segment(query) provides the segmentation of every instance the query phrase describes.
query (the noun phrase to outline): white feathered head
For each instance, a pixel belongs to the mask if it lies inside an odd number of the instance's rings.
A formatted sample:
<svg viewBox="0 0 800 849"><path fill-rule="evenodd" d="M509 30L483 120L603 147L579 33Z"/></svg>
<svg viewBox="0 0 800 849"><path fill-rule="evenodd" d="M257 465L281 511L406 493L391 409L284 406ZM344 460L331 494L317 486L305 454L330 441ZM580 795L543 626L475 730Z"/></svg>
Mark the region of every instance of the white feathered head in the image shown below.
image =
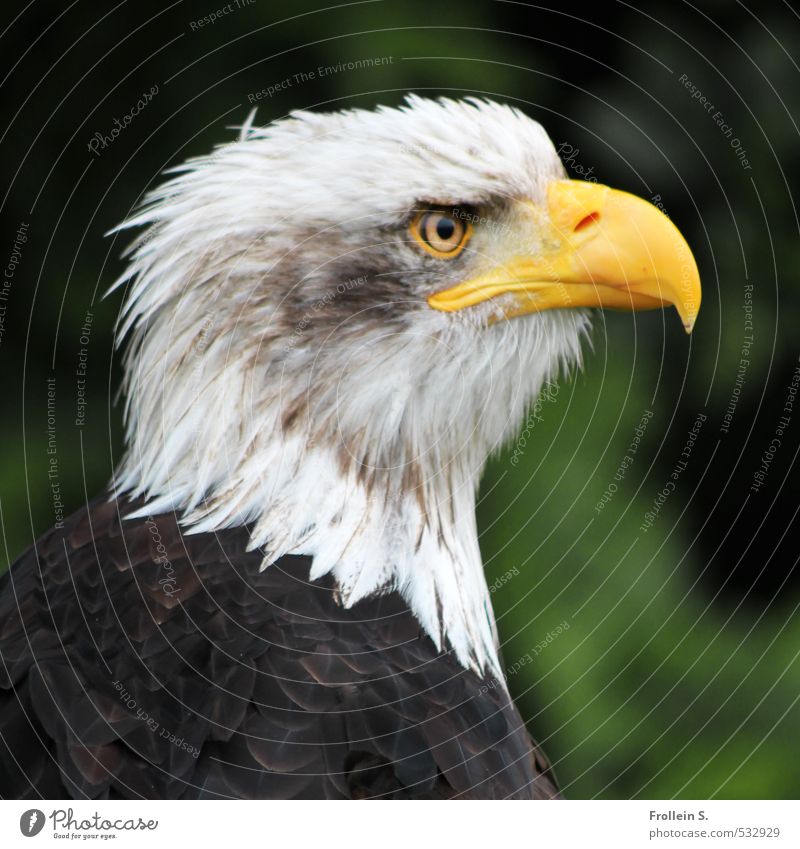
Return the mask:
<svg viewBox="0 0 800 849"><path fill-rule="evenodd" d="M485 101L426 100L411 96L403 107L324 114L301 112L265 128L244 127L239 139L181 167L123 227L148 226L131 250L131 263L118 284L129 285L119 335L131 337L126 355L127 449L115 486L149 499L148 511L178 509L188 527L200 531L250 522L254 546L264 546L266 564L288 552L314 555L311 579L333 571L344 605L389 587L401 589L425 628L440 646L446 639L466 665L496 664L492 618L480 561L474 515L475 490L486 456L513 433L545 382L580 359L580 338L588 326L588 307L649 308L674 304L690 330L701 302L697 270L687 245L665 216L647 202L593 183L569 181L545 130L516 109Z"/></svg>

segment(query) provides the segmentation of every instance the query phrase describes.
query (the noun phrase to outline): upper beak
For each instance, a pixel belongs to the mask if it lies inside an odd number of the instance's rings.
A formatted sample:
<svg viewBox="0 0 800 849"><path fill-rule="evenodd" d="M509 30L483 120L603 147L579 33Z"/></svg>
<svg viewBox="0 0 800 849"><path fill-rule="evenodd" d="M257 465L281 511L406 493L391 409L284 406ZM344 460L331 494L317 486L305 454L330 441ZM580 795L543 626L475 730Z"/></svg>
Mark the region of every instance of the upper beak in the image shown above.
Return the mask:
<svg viewBox="0 0 800 849"><path fill-rule="evenodd" d="M427 298L429 305L442 311L456 311L506 293L515 296L503 309L507 316L565 307L598 307L635 310L675 306L688 334L692 331L702 299L698 269L688 244L674 225L658 208L639 197L591 182L566 180L550 183L547 193L547 215L534 215L532 239L538 246L535 254L517 254L487 272Z"/></svg>

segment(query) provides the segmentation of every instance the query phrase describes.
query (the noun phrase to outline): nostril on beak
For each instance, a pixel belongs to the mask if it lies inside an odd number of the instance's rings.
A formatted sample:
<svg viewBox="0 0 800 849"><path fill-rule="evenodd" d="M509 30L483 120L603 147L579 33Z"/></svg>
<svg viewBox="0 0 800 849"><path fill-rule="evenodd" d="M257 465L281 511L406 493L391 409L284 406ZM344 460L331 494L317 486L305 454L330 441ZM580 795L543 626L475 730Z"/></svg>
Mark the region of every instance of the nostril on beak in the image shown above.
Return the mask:
<svg viewBox="0 0 800 849"><path fill-rule="evenodd" d="M600 212L593 212L584 217L575 225L574 232L579 232L599 221L600 217Z"/></svg>

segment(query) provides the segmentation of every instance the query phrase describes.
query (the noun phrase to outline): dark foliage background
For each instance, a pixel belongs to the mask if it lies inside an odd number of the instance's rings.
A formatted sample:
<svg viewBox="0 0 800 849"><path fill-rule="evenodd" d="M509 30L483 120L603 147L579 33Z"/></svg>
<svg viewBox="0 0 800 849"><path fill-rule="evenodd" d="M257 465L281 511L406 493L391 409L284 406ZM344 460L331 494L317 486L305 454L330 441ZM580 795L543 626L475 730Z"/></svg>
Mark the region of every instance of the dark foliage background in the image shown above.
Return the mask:
<svg viewBox="0 0 800 849"><path fill-rule="evenodd" d="M798 216L794 194L800 170L800 22L791 5L780 3L595 4L590 12L515 2L357 2L332 7L239 0L216 22L196 30L191 23L219 9L211 2L92 2L8 4L2 39L2 265L6 269L21 223L27 237L4 292L0 361L3 379L0 452L3 555L9 561L55 520L46 381L55 376L56 481L68 512L104 486L121 447L121 411L113 402L120 374L111 334L121 297L100 298L122 269L120 240L104 237L166 168L230 138L249 111L248 95L292 77L292 85L259 102L257 122L270 122L299 107L325 109L399 102L408 90L433 95L484 94L519 106L546 126L573 173L659 200L695 250L704 283L704 305L694 335L686 339L674 313L599 314L586 371L559 385L530 421L525 440L491 463L484 481L478 521L513 693L571 797L788 797L800 789L796 739L800 709L800 584L797 566L800 404L791 413L758 492L750 489L780 421L800 352ZM697 416L705 416L686 467L650 528L642 530L644 518L678 462ZM94 156L86 147L96 132L105 133L155 84L159 93L109 147ZM86 369L88 391L85 425L75 426L79 356L87 311L93 314ZM368 57L392 57L384 66L335 72L298 84L292 75ZM639 421L652 411L634 462L615 480ZM741 348L746 339L747 286L753 286L750 364L740 375ZM687 79L714 106L709 112L686 85ZM612 483L618 488L601 510L596 506Z"/></svg>

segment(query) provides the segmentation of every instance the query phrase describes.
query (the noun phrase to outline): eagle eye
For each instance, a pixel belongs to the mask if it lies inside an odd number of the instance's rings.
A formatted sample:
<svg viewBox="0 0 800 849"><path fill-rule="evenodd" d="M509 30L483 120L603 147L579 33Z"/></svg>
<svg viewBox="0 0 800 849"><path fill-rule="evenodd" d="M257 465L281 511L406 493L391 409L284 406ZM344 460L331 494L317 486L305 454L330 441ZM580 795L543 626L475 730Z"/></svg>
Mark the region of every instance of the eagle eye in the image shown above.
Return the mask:
<svg viewBox="0 0 800 849"><path fill-rule="evenodd" d="M419 244L430 254L439 258L450 259L460 254L472 234L472 226L466 213L461 216L454 215L443 209L430 209L422 212L415 216L410 225L410 231L415 240Z"/></svg>

